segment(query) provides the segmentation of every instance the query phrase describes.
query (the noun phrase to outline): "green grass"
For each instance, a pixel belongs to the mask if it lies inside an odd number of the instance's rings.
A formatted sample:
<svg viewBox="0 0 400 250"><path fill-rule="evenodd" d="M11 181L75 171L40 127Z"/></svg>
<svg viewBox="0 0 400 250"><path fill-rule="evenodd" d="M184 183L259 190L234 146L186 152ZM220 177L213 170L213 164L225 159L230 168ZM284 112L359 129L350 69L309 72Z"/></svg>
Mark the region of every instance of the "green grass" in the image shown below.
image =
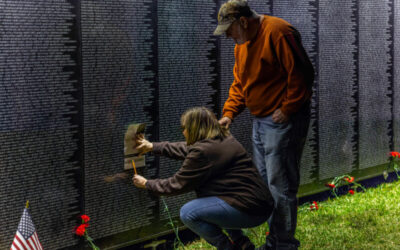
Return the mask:
<svg viewBox="0 0 400 250"><path fill-rule="evenodd" d="M310 211L308 203L299 207L296 237L301 243L300 249L392 249L400 249L400 181L392 183L385 183L375 188L370 188L364 193L356 193L353 195L346 195L319 203L319 209L316 211ZM268 229L267 223L258 227L243 230L257 247L265 242L265 233ZM216 249L203 240L199 240L187 245L185 249L191 250L206 249Z"/></svg>

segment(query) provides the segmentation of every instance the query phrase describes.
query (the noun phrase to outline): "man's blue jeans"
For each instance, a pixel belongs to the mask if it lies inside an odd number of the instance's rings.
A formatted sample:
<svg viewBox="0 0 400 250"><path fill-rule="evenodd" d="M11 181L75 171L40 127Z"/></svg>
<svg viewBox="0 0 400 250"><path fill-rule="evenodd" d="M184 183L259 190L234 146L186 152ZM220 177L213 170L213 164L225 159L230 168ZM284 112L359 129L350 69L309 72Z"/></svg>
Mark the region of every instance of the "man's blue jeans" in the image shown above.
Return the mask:
<svg viewBox="0 0 400 250"><path fill-rule="evenodd" d="M307 134L310 118L308 105L292 117L287 123L275 123L272 119L272 115L260 118L254 118L253 123L253 133L252 137L253 145L253 161L271 192L275 203L273 212L268 220L270 231L267 241L267 245L279 249L297 249L300 243L294 236L297 222L297 194L300 181L299 166L302 152Z"/></svg>
<svg viewBox="0 0 400 250"><path fill-rule="evenodd" d="M212 245L218 247L220 243L228 240L227 236L221 230L225 229L233 241L234 241L242 236L241 228L248 228L257 226L267 221L268 216L262 215L263 216L252 215L242 212L231 206L221 199L212 195L211 197L199 198L186 203L180 210L180 217L182 222L190 229Z"/></svg>

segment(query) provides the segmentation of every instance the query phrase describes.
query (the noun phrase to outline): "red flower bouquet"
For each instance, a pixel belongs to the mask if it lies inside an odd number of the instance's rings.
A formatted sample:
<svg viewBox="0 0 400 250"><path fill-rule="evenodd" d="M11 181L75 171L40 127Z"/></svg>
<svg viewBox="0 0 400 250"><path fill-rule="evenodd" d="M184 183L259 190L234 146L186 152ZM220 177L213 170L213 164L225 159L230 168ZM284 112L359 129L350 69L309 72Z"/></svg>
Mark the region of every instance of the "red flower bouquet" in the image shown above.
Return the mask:
<svg viewBox="0 0 400 250"><path fill-rule="evenodd" d="M354 194L354 192L358 189L356 188L360 188L364 191L366 191L366 189L360 184L356 182L354 177L349 175L343 175L341 176L335 177L330 183L324 184L328 187L331 188L331 191L335 197L339 197L338 196L336 192L338 187L343 185L347 185L351 184L350 189L349 194Z"/></svg>
<svg viewBox="0 0 400 250"><path fill-rule="evenodd" d="M93 242L93 240L88 234L87 229L89 226L88 222L90 221L90 217L86 215L81 215L80 218L81 219L81 223L79 226L75 228L74 233L79 236L84 237L89 243L94 250L100 250L100 248L96 246Z"/></svg>
<svg viewBox="0 0 400 250"><path fill-rule="evenodd" d="M384 179L386 180L388 177L388 172L392 167L394 170L395 173L399 181L400 179L400 158L400 153L398 152L393 151L389 153L389 163L386 168L383 172Z"/></svg>

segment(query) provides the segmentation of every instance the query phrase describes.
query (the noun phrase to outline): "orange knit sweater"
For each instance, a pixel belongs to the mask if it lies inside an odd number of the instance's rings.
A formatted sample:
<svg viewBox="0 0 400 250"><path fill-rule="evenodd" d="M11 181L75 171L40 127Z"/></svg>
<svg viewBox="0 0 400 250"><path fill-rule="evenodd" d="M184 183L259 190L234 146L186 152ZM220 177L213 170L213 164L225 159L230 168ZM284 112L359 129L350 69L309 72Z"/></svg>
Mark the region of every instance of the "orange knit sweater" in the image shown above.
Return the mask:
<svg viewBox="0 0 400 250"><path fill-rule="evenodd" d="M229 91L229 96L223 108L223 115L233 119L247 106L254 116L261 117L269 115L279 107L285 115L290 115L298 111L305 102L311 98L311 88L314 77L314 72L313 67L301 43L300 36L296 29L287 22L279 18L265 15L255 38L242 45L236 45L235 52L234 80Z"/></svg>

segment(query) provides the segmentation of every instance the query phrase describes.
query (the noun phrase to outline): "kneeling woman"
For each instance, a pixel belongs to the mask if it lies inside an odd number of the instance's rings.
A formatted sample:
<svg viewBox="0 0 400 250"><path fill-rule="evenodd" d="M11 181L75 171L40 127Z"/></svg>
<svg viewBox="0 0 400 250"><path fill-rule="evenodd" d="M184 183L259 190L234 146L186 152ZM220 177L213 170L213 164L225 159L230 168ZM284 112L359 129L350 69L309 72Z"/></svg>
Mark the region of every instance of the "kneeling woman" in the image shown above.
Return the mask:
<svg viewBox="0 0 400 250"><path fill-rule="evenodd" d="M171 177L164 179L158 179L148 180L138 174L133 177L134 186L147 189L159 195L175 195L195 190L198 198L187 203L180 209L180 217L183 223L190 229L219 249L254 249L254 245L242 233L241 228L255 227L266 221L270 215L273 207L273 201L270 193L243 146L232 136L220 126L214 114L205 107L196 107L185 112L181 118L181 123L186 142L166 142L152 143L146 140L142 136L137 139L137 148L142 154L151 151L156 154L183 160L182 167ZM232 244L228 238L221 230L225 229L235 244Z"/></svg>

